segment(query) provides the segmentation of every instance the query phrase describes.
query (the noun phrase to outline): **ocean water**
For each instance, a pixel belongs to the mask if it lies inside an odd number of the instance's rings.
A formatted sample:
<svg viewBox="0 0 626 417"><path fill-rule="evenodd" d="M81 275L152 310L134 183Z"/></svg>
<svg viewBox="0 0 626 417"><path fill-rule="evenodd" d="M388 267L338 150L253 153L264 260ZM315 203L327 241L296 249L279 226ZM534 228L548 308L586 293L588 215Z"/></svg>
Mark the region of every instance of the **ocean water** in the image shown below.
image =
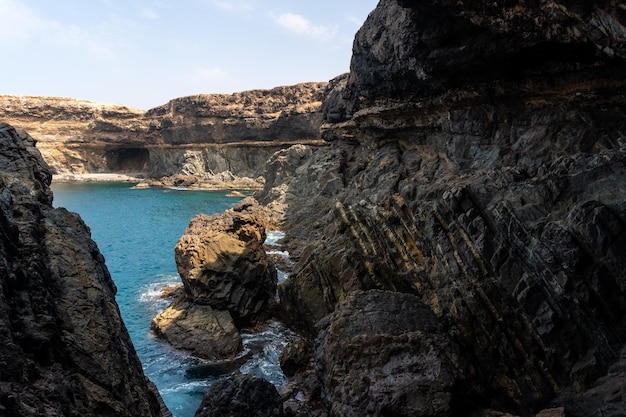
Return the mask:
<svg viewBox="0 0 626 417"><path fill-rule="evenodd" d="M52 186L55 207L64 207L71 211L79 213L91 230L92 236L105 258L107 266L118 289L116 298L124 321L147 376L155 383L168 407L175 417L189 417L194 415L203 395L213 382L230 374L237 369L226 369L177 351L150 334L150 320L170 302L160 298L162 287L181 283L174 259L174 247L193 216L199 213L212 214L219 213L233 206L240 198L228 197L226 192L181 190L157 188L135 189L128 183L59 183ZM286 343L285 336L289 333L280 323L274 323L260 333L242 332L244 348L241 372L262 376L277 385L285 384L286 380L278 365L278 355ZM269 232L266 244L270 245L282 236L280 232Z"/></svg>

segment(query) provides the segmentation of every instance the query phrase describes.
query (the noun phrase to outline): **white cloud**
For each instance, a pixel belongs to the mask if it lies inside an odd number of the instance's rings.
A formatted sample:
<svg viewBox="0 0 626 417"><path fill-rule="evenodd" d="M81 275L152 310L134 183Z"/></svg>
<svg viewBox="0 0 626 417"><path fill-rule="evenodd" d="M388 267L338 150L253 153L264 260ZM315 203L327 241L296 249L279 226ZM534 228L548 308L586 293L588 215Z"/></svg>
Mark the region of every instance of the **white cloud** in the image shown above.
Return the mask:
<svg viewBox="0 0 626 417"><path fill-rule="evenodd" d="M300 15L291 13L284 13L277 15L272 15L272 17L276 23L290 31L299 35L306 36L314 39L323 40L328 40L333 38L336 33L336 28L325 26L312 24L308 19Z"/></svg>
<svg viewBox="0 0 626 417"><path fill-rule="evenodd" d="M88 30L75 26L66 26L56 21L43 18L39 16L32 9L23 6L12 0L0 0L0 15L4 19L0 27L0 43L15 45L16 43L32 41L44 45L78 49L99 57L111 58L113 54L109 47L93 38Z"/></svg>
<svg viewBox="0 0 626 417"><path fill-rule="evenodd" d="M38 17L29 9L11 0L0 0L0 16L2 16L2 25L0 25L0 40L5 42L26 39L32 32L44 30L48 24L43 20Z"/></svg>
<svg viewBox="0 0 626 417"><path fill-rule="evenodd" d="M144 8L140 10L140 16L147 19L156 20L160 18L160 17L155 11L151 9Z"/></svg>
<svg viewBox="0 0 626 417"><path fill-rule="evenodd" d="M228 11L249 11L253 9L252 5L246 1L220 0L210 0L210 4L216 8Z"/></svg>
<svg viewBox="0 0 626 417"><path fill-rule="evenodd" d="M197 70L196 75L203 79L215 80L216 79L222 79L226 77L227 73L220 68L216 67L211 67L213 68L204 68Z"/></svg>

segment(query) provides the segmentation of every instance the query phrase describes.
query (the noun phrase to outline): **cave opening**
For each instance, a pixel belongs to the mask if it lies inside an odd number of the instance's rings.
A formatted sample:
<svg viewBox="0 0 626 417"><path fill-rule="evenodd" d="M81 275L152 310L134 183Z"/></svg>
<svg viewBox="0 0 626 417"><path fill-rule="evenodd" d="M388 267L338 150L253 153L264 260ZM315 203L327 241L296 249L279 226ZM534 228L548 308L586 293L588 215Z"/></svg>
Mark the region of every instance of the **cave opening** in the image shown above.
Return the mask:
<svg viewBox="0 0 626 417"><path fill-rule="evenodd" d="M108 170L112 172L137 173L144 172L148 170L150 159L150 154L148 149L144 148L118 148L116 149L110 149L106 151L106 160Z"/></svg>

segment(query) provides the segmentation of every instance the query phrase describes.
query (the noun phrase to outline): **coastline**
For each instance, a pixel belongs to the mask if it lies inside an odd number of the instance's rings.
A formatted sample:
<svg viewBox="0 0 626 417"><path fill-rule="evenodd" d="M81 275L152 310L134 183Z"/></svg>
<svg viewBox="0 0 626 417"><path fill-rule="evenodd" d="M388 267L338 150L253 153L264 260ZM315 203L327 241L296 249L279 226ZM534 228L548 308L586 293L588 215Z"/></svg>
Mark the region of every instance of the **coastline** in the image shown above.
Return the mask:
<svg viewBox="0 0 626 417"><path fill-rule="evenodd" d="M89 173L85 174L53 174L52 183L82 182L136 182L138 183L144 181L144 179L130 175L115 173Z"/></svg>
<svg viewBox="0 0 626 417"><path fill-rule="evenodd" d="M165 188L195 191L193 190L206 191L232 191L228 196L237 197L244 197L243 192L257 191L263 187L259 185L256 185L252 179L237 179L232 181L204 182L200 182L192 181L191 184L178 186L173 184L165 183L161 180L148 179L138 176L116 173L87 173L85 174L54 174L52 180L52 184L69 183L84 183L95 182L99 183L112 182L123 182L136 184L132 188L140 189L151 188Z"/></svg>

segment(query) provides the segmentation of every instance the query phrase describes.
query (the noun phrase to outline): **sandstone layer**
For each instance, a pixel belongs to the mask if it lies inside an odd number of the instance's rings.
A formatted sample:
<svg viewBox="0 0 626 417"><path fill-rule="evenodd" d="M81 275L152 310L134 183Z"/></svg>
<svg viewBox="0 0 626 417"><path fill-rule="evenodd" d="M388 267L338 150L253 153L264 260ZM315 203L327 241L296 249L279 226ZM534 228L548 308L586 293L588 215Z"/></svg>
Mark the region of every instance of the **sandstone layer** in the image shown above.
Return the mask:
<svg viewBox="0 0 626 417"><path fill-rule="evenodd" d="M273 190L284 188L286 241L298 262L291 277L278 288L285 318L316 342L315 362L330 415L465 415L485 408L530 417L543 408L563 406L566 416L623 415L626 408L626 391L621 377L626 336L626 95L625 66L626 13L619 2L552 1L483 3L479 2L382 0L355 37L350 74L331 81L324 105L323 136L331 145L281 171L280 163L271 165L275 171L296 173L281 183L267 182L260 201L269 202ZM394 342L395 351L386 353L384 344L367 350L357 342L341 342L340 335L356 331L346 323L360 323L374 311L386 312L392 297L374 297L377 290L406 294L429 308L439 327L433 334L444 336L449 350L459 354L440 369L450 369L440 391L438 406L431 409L407 402L409 398L429 398L427 394L406 396L403 365L425 377L437 374L411 366L411 354L420 356L419 346L428 346L431 329L412 340L394 336L375 324L358 339L367 346L378 337ZM349 370L375 361L376 376ZM386 393L366 402L366 393ZM359 297L370 300L360 308ZM406 362L393 359L403 354Z"/></svg>
<svg viewBox="0 0 626 417"><path fill-rule="evenodd" d="M253 90L229 95L213 94L177 98L164 105L145 111L118 105L99 104L87 101L62 98L17 96L0 96L0 119L29 132L38 142L38 148L59 179L71 179L87 173L121 173L155 179L180 175L195 179L194 185L203 186L202 182L214 180L216 175L227 172L232 176L256 179L262 172L265 161L275 152L294 143L320 144L321 104L326 83L305 83L266 90ZM166 185L175 185L175 179L166 180ZM254 188L261 188L263 183L251 183ZM222 186L213 182L212 186Z"/></svg>
<svg viewBox="0 0 626 417"><path fill-rule="evenodd" d="M153 319L152 328L158 336L162 337L175 346L186 350L197 356L213 360L233 358L242 348L239 328L254 325L259 321L270 316L273 307L277 281L277 273L263 247L265 239L265 219L256 200L249 197L239 202L230 210L222 214L210 216L200 214L194 217L175 247L176 264L185 290L175 296L175 300L168 308Z"/></svg>
<svg viewBox="0 0 626 417"><path fill-rule="evenodd" d="M89 229L76 214L52 207L52 193L49 188L52 174L35 147L35 140L6 124L0 124L0 403L0 414L10 416L161 416L160 398L153 385L146 378L122 320L115 299L116 289L97 247L90 237Z"/></svg>

